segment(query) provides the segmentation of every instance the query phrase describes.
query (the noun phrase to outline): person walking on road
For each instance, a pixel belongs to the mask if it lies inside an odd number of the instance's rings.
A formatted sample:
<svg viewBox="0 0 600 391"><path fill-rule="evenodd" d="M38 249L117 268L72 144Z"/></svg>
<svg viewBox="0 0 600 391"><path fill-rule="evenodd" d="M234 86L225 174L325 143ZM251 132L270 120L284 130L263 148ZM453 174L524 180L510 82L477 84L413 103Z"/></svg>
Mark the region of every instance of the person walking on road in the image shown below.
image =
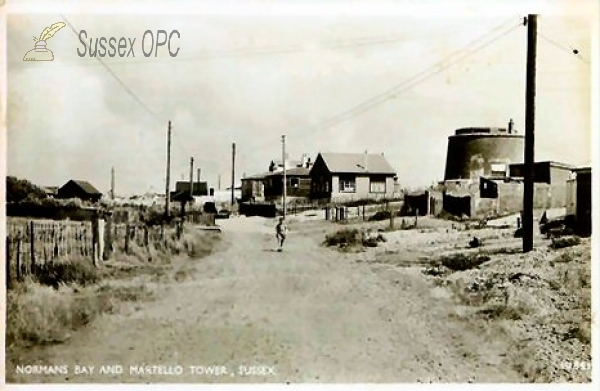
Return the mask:
<svg viewBox="0 0 600 391"><path fill-rule="evenodd" d="M285 222L285 218L284 217L280 217L278 223L276 227L276 236L278 243L278 247L277 251L281 252L283 247L283 245L287 235L287 226Z"/></svg>

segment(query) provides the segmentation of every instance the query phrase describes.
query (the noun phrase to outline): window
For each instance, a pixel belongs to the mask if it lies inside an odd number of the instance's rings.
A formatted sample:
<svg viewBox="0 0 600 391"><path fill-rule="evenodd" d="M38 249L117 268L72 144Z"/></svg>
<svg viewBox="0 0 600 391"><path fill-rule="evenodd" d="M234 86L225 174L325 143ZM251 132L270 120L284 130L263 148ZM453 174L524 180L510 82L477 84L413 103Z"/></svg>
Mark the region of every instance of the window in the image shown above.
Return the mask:
<svg viewBox="0 0 600 391"><path fill-rule="evenodd" d="M296 178L294 177L289 179L289 186L292 188L298 188L299 186L299 178Z"/></svg>
<svg viewBox="0 0 600 391"><path fill-rule="evenodd" d="M385 179L370 179L370 193L385 193L386 191L386 184Z"/></svg>
<svg viewBox="0 0 600 391"><path fill-rule="evenodd" d="M355 192L356 190L356 178L354 177L340 177L339 183L340 185L340 192Z"/></svg>
<svg viewBox="0 0 600 391"><path fill-rule="evenodd" d="M496 163L492 164L491 165L491 176L496 177L505 177L506 175L507 168L506 164Z"/></svg>

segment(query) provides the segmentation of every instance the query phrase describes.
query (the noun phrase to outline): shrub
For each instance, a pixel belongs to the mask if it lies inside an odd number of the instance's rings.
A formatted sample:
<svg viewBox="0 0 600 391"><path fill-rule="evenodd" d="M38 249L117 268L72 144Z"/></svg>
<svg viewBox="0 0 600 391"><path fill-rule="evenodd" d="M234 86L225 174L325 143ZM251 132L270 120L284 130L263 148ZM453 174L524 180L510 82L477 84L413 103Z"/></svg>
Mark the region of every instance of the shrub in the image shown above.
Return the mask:
<svg viewBox="0 0 600 391"><path fill-rule="evenodd" d="M386 220L390 219L391 215L391 212L386 210L382 210L384 211L379 211L369 218L369 221L379 221Z"/></svg>
<svg viewBox="0 0 600 391"><path fill-rule="evenodd" d="M567 236L565 237L553 238L550 247L554 249L557 249L569 247L577 245L581 243L581 238L577 236Z"/></svg>
<svg viewBox="0 0 600 391"><path fill-rule="evenodd" d="M325 242L326 246L339 246L354 245L360 243L360 235L357 229L349 229L345 228L336 232L332 234L326 235Z"/></svg>
<svg viewBox="0 0 600 391"><path fill-rule="evenodd" d="M466 255L462 253L458 253L449 256L441 257L441 264L451 270L456 271L462 271L474 268L490 260L490 257L484 254L477 253L477 254Z"/></svg>
<svg viewBox="0 0 600 391"><path fill-rule="evenodd" d="M13 176L6 176L6 202L16 202L28 200L41 199L46 199L46 194L43 189L35 185L29 181L23 179L19 179Z"/></svg>
<svg viewBox="0 0 600 391"><path fill-rule="evenodd" d="M37 281L44 285L50 286L56 289L61 285L76 284L84 286L95 283L99 280L99 273L90 260L83 258L73 258L52 262L48 262L42 265L36 266L35 275Z"/></svg>

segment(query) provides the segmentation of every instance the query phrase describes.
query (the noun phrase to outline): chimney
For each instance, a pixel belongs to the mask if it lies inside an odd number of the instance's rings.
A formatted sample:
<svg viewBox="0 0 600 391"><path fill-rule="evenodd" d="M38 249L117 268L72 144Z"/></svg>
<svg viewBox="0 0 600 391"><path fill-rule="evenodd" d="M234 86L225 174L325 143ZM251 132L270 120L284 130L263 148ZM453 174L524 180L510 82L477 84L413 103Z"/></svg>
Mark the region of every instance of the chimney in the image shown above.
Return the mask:
<svg viewBox="0 0 600 391"><path fill-rule="evenodd" d="M368 152L369 151L365 150L364 163L364 167L365 171L368 171Z"/></svg>
<svg viewBox="0 0 600 391"><path fill-rule="evenodd" d="M512 118L511 118L508 124L508 133L512 133L513 131L514 123Z"/></svg>

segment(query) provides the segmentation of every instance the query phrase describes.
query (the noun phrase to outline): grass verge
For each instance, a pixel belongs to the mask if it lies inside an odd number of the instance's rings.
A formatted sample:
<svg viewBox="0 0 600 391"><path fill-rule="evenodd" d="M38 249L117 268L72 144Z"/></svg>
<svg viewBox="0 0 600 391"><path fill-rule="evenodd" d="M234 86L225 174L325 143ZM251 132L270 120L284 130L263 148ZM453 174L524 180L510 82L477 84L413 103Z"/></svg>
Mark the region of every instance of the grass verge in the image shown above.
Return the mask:
<svg viewBox="0 0 600 391"><path fill-rule="evenodd" d="M213 251L218 240L218 235L196 232L188 232L178 241L170 240L160 249L132 247L129 254L117 253L114 260L103 262L98 269L87 259L68 258L47 263L36 268L35 274L16 284L7 293L6 334L7 361L16 362L32 347L64 342L69 339L73 331L86 325L103 314L119 312L123 304L148 301L156 299L159 293L147 282L157 282L163 279L167 280L172 269L172 261L175 254L197 259L207 255ZM173 280L177 281L183 280L180 272ZM188 268L185 272L189 274L194 271Z"/></svg>

